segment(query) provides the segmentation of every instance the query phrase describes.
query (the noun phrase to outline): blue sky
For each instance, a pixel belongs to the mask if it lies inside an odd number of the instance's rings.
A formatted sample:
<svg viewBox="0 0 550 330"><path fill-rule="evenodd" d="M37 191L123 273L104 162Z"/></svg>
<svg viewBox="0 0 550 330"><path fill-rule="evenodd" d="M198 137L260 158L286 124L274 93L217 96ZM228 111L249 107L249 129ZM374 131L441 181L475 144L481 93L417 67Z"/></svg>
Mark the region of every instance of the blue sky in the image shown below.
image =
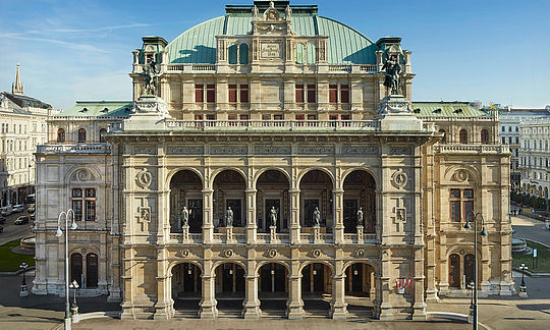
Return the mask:
<svg viewBox="0 0 550 330"><path fill-rule="evenodd" d="M346 23L375 41L384 36L398 36L403 38L402 45L413 52L412 58L413 70L417 75L413 81L413 99L417 101L430 101L479 100L486 104L493 102L516 107L543 107L550 104L550 0L508 1L481 0L441 1L407 0L377 1L365 0L315 1L291 0L291 4L318 4L320 14ZM132 50L141 47L141 36L158 35L170 41L189 28L207 19L224 15L224 4L251 4L253 0L214 1L210 0L194 1L135 1L0 0L0 90L10 91L15 77L16 63L21 63L21 72L26 94L40 99L62 109L72 106L76 100L131 100L131 81L128 74L131 70Z"/></svg>

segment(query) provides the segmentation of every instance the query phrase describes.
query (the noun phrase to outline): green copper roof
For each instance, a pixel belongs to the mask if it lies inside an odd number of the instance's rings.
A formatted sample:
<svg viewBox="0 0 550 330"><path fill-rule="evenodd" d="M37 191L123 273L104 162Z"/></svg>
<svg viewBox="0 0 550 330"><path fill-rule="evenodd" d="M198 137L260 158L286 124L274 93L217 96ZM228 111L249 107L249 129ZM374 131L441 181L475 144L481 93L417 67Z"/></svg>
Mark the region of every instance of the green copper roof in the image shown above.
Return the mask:
<svg viewBox="0 0 550 330"><path fill-rule="evenodd" d="M64 110L55 116L54 117L72 116L93 117L109 117L128 116L132 113L128 112L133 108L132 102L124 101L125 102L109 101L101 101L97 102L77 102L76 105L68 109Z"/></svg>
<svg viewBox="0 0 550 330"><path fill-rule="evenodd" d="M377 46L361 33L342 23L331 19L319 16L315 13L300 13L292 15L292 29L297 35L306 36L313 36L320 35L329 37L327 46L328 64L376 64L375 52ZM195 26L181 34L167 45L169 63L195 63L214 64L216 60L216 35L247 35L251 30L252 13L229 13L224 16L209 20Z"/></svg>
<svg viewBox="0 0 550 330"><path fill-rule="evenodd" d="M428 116L435 117L487 117L491 115L484 111L476 109L471 106L466 102L415 102L411 104L414 114L420 117L424 117Z"/></svg>

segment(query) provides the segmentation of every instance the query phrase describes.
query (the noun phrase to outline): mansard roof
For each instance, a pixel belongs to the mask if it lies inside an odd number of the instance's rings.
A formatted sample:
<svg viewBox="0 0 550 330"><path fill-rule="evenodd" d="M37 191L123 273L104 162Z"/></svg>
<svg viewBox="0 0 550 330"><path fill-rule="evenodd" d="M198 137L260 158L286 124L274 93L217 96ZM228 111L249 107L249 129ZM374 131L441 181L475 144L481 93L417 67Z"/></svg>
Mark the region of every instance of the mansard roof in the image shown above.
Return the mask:
<svg viewBox="0 0 550 330"><path fill-rule="evenodd" d="M328 36L327 52L329 64L376 64L375 52L378 48L370 39L352 28L338 21L317 15L317 6L290 6L292 10L292 31L299 36ZM193 63L214 64L216 60L216 36L243 36L251 33L253 16L252 12L253 6L226 6L226 16L217 17L199 24L184 32L167 45L169 63ZM274 5L284 17L284 9L279 7L288 3L288 1L280 1ZM256 1L255 4L261 6L264 1ZM259 8L261 13L263 8Z"/></svg>
<svg viewBox="0 0 550 330"><path fill-rule="evenodd" d="M68 109L66 109L53 117L64 117L68 116L77 117L126 117L130 115L133 107L133 103L129 101L77 101L76 105Z"/></svg>
<svg viewBox="0 0 550 330"><path fill-rule="evenodd" d="M412 108L415 115L421 117L458 117L456 118L465 117L491 117L490 113L473 107L467 102L440 102L412 102Z"/></svg>
<svg viewBox="0 0 550 330"><path fill-rule="evenodd" d="M8 99L20 108L26 108L28 107L33 108L48 109L52 109L52 106L43 102L39 100L25 95L10 93L6 92L1 93Z"/></svg>

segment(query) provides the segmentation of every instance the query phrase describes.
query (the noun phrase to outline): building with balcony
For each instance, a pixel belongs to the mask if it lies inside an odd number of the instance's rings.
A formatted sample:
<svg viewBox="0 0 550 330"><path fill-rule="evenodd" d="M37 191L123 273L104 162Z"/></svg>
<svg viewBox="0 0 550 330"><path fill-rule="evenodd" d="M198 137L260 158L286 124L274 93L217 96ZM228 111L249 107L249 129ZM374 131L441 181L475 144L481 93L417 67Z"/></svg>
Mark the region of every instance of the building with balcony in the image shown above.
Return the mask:
<svg viewBox="0 0 550 330"><path fill-rule="evenodd" d="M549 143L550 117L546 116L542 116L524 120L519 124L521 146L518 155L520 160L521 182L521 192L546 200L547 206L549 196L548 191L550 188L549 173L550 175L550 154Z"/></svg>
<svg viewBox="0 0 550 330"><path fill-rule="evenodd" d="M499 115L478 110L465 102L411 102L413 73L410 59L412 52L402 49L400 38L380 38L376 43L344 24L319 15L317 6L291 6L288 1L257 1L247 6L226 6L226 15L198 24L169 43L159 37L144 37L142 47L133 52L133 100L129 102L80 102L51 119L48 143L38 148L37 157L39 183L38 198L35 294L63 294L63 240L54 236L59 213L72 207L78 228L69 232L70 276L81 284L83 294L107 294L110 301L121 301L123 319L169 319L190 314L209 319L235 313L245 318L259 318L274 311L293 320L317 313L341 320L361 308L378 319L426 318L426 303L462 290L472 281L474 253L480 260L479 286L482 294L511 295L513 290L511 267L511 226L508 220L510 150L499 141ZM489 236L480 238L480 250L473 251L473 232L463 228L473 211L482 213ZM399 67L393 94L384 85L391 62Z"/></svg>
<svg viewBox="0 0 550 330"><path fill-rule="evenodd" d="M50 115L57 112L50 105L28 96L24 95L24 87L21 82L19 65L18 63L15 83L13 83L11 93L5 92L0 93L0 120L1 124L0 137L0 207L25 203L27 196L34 193L35 173L34 153L38 144L45 144L47 132L46 120Z"/></svg>

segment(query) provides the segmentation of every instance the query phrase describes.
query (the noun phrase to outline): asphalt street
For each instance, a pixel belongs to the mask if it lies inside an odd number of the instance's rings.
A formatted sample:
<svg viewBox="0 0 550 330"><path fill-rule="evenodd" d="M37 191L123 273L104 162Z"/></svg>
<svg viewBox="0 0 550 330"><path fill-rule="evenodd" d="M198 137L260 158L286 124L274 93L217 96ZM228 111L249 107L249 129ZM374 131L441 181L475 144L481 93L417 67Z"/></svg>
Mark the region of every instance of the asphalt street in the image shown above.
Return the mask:
<svg viewBox="0 0 550 330"><path fill-rule="evenodd" d="M33 235L32 228L33 230L33 223L32 221L27 224L21 225L14 225L13 223L19 216L28 215L30 214L25 210L24 212L14 213L6 217L6 223L0 225L4 227L3 231L0 235L0 246L8 242L21 238L27 237Z"/></svg>

